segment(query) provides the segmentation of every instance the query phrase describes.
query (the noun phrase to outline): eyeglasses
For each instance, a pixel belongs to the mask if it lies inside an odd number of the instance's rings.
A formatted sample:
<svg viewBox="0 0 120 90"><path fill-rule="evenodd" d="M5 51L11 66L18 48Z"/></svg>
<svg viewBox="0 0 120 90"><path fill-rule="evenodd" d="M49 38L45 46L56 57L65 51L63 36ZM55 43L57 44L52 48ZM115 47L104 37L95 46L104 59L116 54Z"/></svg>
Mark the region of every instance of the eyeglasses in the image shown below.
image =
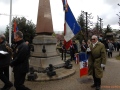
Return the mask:
<svg viewBox="0 0 120 90"><path fill-rule="evenodd" d="M96 39L92 39L90 40L94 40Z"/></svg>

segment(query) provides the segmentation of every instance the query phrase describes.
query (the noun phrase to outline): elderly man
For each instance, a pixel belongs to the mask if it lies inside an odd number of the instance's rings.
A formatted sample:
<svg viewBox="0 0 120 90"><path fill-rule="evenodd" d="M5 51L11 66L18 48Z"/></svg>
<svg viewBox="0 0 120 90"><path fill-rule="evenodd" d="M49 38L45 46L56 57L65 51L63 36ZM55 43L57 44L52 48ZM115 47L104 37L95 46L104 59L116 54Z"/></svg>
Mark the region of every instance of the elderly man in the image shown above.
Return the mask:
<svg viewBox="0 0 120 90"><path fill-rule="evenodd" d="M88 66L89 70L88 71L89 75L92 75L93 76L94 84L90 87L94 88L92 87L96 87L96 90L100 90L101 83L101 79L103 76L103 67L105 67L106 61L106 52L104 44L103 44L100 42L98 42L98 37L95 35L93 35L91 40L92 44L90 46L91 51L88 61Z"/></svg>
<svg viewBox="0 0 120 90"><path fill-rule="evenodd" d="M15 34L14 38L16 45L13 56L13 61L12 59L11 66L13 67L14 77L14 85L16 89L17 90L30 90L30 89L24 86L24 83L26 74L29 70L29 65L28 61L29 57L29 49L27 44L26 43L25 41L24 43L23 37L23 33L21 31L17 31Z"/></svg>
<svg viewBox="0 0 120 90"><path fill-rule="evenodd" d="M5 36L4 35L0 35L0 52L1 50L0 55L0 78L4 83L5 84L3 88L0 90L9 90L13 85L9 80L9 66L11 58L11 51L9 50L11 50L10 46L5 40ZM2 53L3 52L5 53Z"/></svg>

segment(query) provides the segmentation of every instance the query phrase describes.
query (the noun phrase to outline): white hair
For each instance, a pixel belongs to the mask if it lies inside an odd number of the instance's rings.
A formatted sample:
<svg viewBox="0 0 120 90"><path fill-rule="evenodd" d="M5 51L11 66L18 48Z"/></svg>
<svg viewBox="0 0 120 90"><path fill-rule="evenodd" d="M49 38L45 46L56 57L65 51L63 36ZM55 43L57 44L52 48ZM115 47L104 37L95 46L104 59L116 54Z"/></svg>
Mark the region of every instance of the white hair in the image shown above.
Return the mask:
<svg viewBox="0 0 120 90"><path fill-rule="evenodd" d="M99 38L95 35L94 35L91 37L97 39Z"/></svg>

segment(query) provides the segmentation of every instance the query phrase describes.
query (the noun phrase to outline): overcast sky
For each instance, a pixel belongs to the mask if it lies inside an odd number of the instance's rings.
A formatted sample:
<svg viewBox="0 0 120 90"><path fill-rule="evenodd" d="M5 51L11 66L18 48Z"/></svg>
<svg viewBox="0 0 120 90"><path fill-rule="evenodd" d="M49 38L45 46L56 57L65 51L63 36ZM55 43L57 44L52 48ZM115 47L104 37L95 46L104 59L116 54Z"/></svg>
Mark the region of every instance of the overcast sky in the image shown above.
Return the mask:
<svg viewBox="0 0 120 90"><path fill-rule="evenodd" d="M118 20L119 22L118 16L115 14L119 14L120 16L120 6L116 5L119 3L120 3L120 0L68 0L68 3L76 19L77 19L80 14L81 14L81 10L90 13L92 13L93 18L94 17L92 21L95 23L97 22L97 15L101 18L103 19L103 24L105 28L106 26L106 25L110 24L112 28L119 29ZM37 20L38 6L39 0L12 0L12 14L14 15L18 15L18 17L24 16L25 17L29 20L32 20L35 25ZM50 0L51 5L52 17L53 21L53 25L54 31L63 31L64 15L62 3L62 0ZM7 14L9 15L10 11L10 0L0 0L0 14ZM0 15L0 30L4 30L7 24L8 25L9 23L9 16L4 16L6 15Z"/></svg>

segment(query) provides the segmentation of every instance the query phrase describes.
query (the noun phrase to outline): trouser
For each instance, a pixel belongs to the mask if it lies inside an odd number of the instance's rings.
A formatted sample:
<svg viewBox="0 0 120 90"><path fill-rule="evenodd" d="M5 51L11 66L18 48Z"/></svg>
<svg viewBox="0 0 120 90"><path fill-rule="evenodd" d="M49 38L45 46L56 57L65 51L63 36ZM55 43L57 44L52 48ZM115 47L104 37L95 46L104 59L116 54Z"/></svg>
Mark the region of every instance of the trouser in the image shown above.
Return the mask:
<svg viewBox="0 0 120 90"><path fill-rule="evenodd" d="M112 57L112 52L108 52L108 57Z"/></svg>
<svg viewBox="0 0 120 90"><path fill-rule="evenodd" d="M62 61L63 59L66 60L66 51L62 51Z"/></svg>
<svg viewBox="0 0 120 90"><path fill-rule="evenodd" d="M119 51L119 47L117 47L117 51Z"/></svg>
<svg viewBox="0 0 120 90"><path fill-rule="evenodd" d="M11 83L9 80L9 66L4 67L0 68L0 78L2 82L4 82L5 85L10 85Z"/></svg>
<svg viewBox="0 0 120 90"><path fill-rule="evenodd" d="M72 51L70 52L71 60L71 61L74 60L74 55L76 54Z"/></svg>
<svg viewBox="0 0 120 90"><path fill-rule="evenodd" d="M101 85L101 78L97 78L95 75L95 70L93 68L93 76L94 84L96 87L100 87Z"/></svg>
<svg viewBox="0 0 120 90"><path fill-rule="evenodd" d="M7 67L4 67L4 74L8 79L9 81L9 66L5 66Z"/></svg>
<svg viewBox="0 0 120 90"><path fill-rule="evenodd" d="M28 90L24 85L26 73L21 73L18 71L19 72L14 72L14 85L16 89L17 90Z"/></svg>

